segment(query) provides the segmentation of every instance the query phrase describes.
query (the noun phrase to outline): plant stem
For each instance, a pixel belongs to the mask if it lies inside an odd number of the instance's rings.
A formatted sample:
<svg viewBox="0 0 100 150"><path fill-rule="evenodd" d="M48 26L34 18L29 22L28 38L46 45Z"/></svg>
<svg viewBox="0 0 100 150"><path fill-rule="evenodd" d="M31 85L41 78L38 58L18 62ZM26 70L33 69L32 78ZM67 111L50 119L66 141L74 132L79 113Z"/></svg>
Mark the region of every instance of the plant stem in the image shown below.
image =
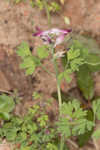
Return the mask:
<svg viewBox="0 0 100 150"><path fill-rule="evenodd" d="M48 20L48 23L50 26L51 22L50 11L49 12L48 7L47 0L43 0L44 8L45 8Z"/></svg>
<svg viewBox="0 0 100 150"><path fill-rule="evenodd" d="M49 71L46 67L41 64L42 65L40 65L42 69L48 73L50 75L54 77L54 74Z"/></svg>
<svg viewBox="0 0 100 150"><path fill-rule="evenodd" d="M64 136L61 136L60 146L60 150L63 150L64 146Z"/></svg>
<svg viewBox="0 0 100 150"><path fill-rule="evenodd" d="M60 108L61 110L62 101L61 94L60 83L58 79L58 77L59 73L57 64L56 59L54 56L55 49L52 47L51 46L52 51L52 55L54 67L56 75L57 87L57 91L59 104L59 114L61 114ZM63 150L64 144L64 136L61 136L60 146L60 150Z"/></svg>
<svg viewBox="0 0 100 150"><path fill-rule="evenodd" d="M59 110L61 107L62 103L61 92L60 87L60 83L58 79L58 75L59 75L57 63L55 58L54 57L54 48L52 48L52 54L54 67L56 75L57 87L58 98L59 104Z"/></svg>

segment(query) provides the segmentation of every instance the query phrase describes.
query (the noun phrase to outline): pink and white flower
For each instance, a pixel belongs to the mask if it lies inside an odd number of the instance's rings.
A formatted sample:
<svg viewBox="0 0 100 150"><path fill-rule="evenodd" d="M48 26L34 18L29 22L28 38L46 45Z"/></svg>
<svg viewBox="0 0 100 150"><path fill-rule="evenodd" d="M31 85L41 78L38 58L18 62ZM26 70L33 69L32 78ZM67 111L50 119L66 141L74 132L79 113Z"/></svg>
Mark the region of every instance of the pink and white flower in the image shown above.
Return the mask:
<svg viewBox="0 0 100 150"><path fill-rule="evenodd" d="M67 29L63 30L57 28L49 29L51 30L42 31L38 28L36 28L37 32L33 34L33 36L37 36L41 38L43 40L44 44L54 44L54 48L55 47L63 42L65 37L68 33L72 31L71 29ZM54 37L56 37L55 39L54 41Z"/></svg>

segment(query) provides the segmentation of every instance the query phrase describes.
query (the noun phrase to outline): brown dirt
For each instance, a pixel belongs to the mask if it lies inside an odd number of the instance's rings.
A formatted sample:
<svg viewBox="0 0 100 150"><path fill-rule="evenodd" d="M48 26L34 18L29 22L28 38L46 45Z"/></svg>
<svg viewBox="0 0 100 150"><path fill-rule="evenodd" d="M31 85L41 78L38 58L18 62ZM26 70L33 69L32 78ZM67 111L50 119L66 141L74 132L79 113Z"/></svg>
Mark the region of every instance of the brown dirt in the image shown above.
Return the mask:
<svg viewBox="0 0 100 150"><path fill-rule="evenodd" d="M56 91L56 81L46 73L39 68L36 72L36 77L26 77L24 71L19 68L20 60L20 59L16 54L16 47L23 41L27 41L29 44L34 49L33 54L36 52L36 46L40 43L38 39L32 37L33 27L37 25L42 28L40 29L45 29L44 30L49 28L48 26L47 19L44 12L31 7L28 2L15 5L12 3L8 1L4 0L0 0L0 55L0 90L3 91L7 91L11 90L18 89L18 95L24 99L22 106L18 106L18 113L20 113L20 107L22 110L22 107L23 103L25 107L33 104L32 99L32 93L35 91L43 92L45 96L45 98L49 98L52 92ZM72 0L66 0L65 4L61 12L55 15L52 15L51 22L51 27L65 28L66 24L64 23L63 16L68 16L71 22L70 27L74 29L72 30L81 33L87 33L89 32L91 36L96 38L98 42L99 45L100 43L100 0L76 0L78 1ZM76 83L74 75L73 74L73 79L71 83L69 85L65 83L62 84L62 89L66 92L74 87L76 87ZM100 76L98 73L95 78L95 82L96 84L95 88L96 94L100 96L100 83L99 85ZM43 63L52 71L53 71L53 67L48 60ZM97 149L88 146L88 147L83 148L82 150L95 150ZM0 146L0 150L9 150L5 148L1 146Z"/></svg>

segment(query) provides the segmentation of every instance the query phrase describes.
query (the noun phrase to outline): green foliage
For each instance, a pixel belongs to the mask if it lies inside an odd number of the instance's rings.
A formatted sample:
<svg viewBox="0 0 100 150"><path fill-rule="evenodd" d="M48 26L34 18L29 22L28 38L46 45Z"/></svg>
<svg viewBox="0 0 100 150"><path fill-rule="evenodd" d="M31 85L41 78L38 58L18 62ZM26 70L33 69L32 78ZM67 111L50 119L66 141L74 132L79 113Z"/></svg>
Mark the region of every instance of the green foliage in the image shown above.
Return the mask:
<svg viewBox="0 0 100 150"><path fill-rule="evenodd" d="M77 49L78 48L82 50L83 48L85 51L89 50L87 51L91 54L92 53L96 54L100 54L100 49L99 45L98 45L96 40L87 35L86 36L78 34L77 34L73 32L71 35L72 39L73 40L71 40L67 43L67 47L72 47L70 46L74 45L74 48ZM75 44L76 42L77 40L77 44Z"/></svg>
<svg viewBox="0 0 100 150"><path fill-rule="evenodd" d="M57 146L53 144L49 143L48 143L46 147L47 150L58 150Z"/></svg>
<svg viewBox="0 0 100 150"><path fill-rule="evenodd" d="M0 95L0 118L5 120L9 120L10 118L10 112L12 112L14 108L15 104L12 98L12 97L7 96L4 94L2 95Z"/></svg>
<svg viewBox="0 0 100 150"><path fill-rule="evenodd" d="M24 59L25 58L29 56L31 56L31 52L30 52L28 44L26 42L22 42L20 46L17 48L17 52L16 53Z"/></svg>
<svg viewBox="0 0 100 150"><path fill-rule="evenodd" d="M25 42L23 42L18 48L17 52L16 53L21 57L23 62L20 64L20 66L23 70L24 68L26 72L26 75L32 75L36 68L36 67L41 66L43 67L44 70L48 72L46 68L42 66L42 63L41 64L42 59L47 58L49 54L48 49L48 47L44 45L40 47L37 48L37 55L39 56L33 56L31 52L30 51L28 44Z"/></svg>
<svg viewBox="0 0 100 150"><path fill-rule="evenodd" d="M64 66L64 72L60 73L58 78L61 83L61 80L65 78L66 81L69 82L71 81L70 74L73 74L71 73L79 71L80 66L81 66L86 63L86 59L88 55L88 50L84 50L84 49L81 44L77 41L74 41L73 45L70 46L70 50L68 51L66 56L63 58L62 57L62 62Z"/></svg>
<svg viewBox="0 0 100 150"><path fill-rule="evenodd" d="M99 49L95 41L94 40L89 38L89 39L82 36L76 34L71 36L75 39L68 43L68 45L70 48L70 49L67 53L67 58L63 58L62 63L63 61L63 64L67 70L68 71L71 73L74 72L76 72L77 78L77 82L78 86L82 93L85 98L85 99L90 100L93 98L94 94L94 82L93 80L92 73L100 70L100 56ZM65 77L62 72L60 76L59 77L61 81L64 78L69 81L71 81L71 80L68 73L66 73ZM95 45L92 47L91 48L91 43ZM97 50L93 50L94 47ZM89 40L89 44L87 41ZM67 68L66 66L67 63Z"/></svg>
<svg viewBox="0 0 100 150"><path fill-rule="evenodd" d="M51 2L51 3L48 8L50 12L55 12L60 10L60 8L59 4L55 2Z"/></svg>
<svg viewBox="0 0 100 150"><path fill-rule="evenodd" d="M86 63L91 65L94 66L98 66L99 65L100 67L100 54L91 53L87 56L86 61Z"/></svg>
<svg viewBox="0 0 100 150"><path fill-rule="evenodd" d="M80 50L78 48L75 52L73 48L73 46L70 50L69 52L68 50L67 58L68 56L68 61L72 60L80 56Z"/></svg>
<svg viewBox="0 0 100 150"><path fill-rule="evenodd" d="M85 58L86 57L82 56L82 54L81 50L77 48L76 50L73 45L67 53L67 60L68 62L67 63L69 64L69 68L73 71L72 72L78 71L79 70L79 66L80 66L85 63ZM87 51L85 55L85 53L84 51L84 55L88 56L87 55ZM77 44L77 43L78 42L74 43Z"/></svg>
<svg viewBox="0 0 100 150"><path fill-rule="evenodd" d="M91 72L90 73L89 69L87 65L82 65L84 66L81 66L79 70L76 74L77 74L77 82L78 86L80 89L82 93L85 98L85 99L90 100L93 98L94 94L94 83Z"/></svg>
<svg viewBox="0 0 100 150"><path fill-rule="evenodd" d="M34 92L33 95L32 95L35 100L37 99L41 99L42 96L37 92Z"/></svg>
<svg viewBox="0 0 100 150"><path fill-rule="evenodd" d="M64 103L62 105L60 113L61 113L58 123L57 122L58 128L58 132L59 132L64 136L67 138L73 135L74 136L75 136L85 133L86 131L90 131L94 125L92 121L90 121L87 119L86 118L87 112L86 110L82 110L82 107L81 109L80 104L78 100L73 100L72 102Z"/></svg>
<svg viewBox="0 0 100 150"><path fill-rule="evenodd" d="M55 12L60 10L60 6L57 2L53 1L49 2L51 1L46 1L46 6L49 12ZM34 7L36 6L37 7L41 10L42 10L46 7L45 6L44 0L30 0L30 2L33 8Z"/></svg>
<svg viewBox="0 0 100 150"><path fill-rule="evenodd" d="M27 0L13 0L15 4L16 3L17 4L24 1L25 2Z"/></svg>
<svg viewBox="0 0 100 150"><path fill-rule="evenodd" d="M41 127L45 127L46 125L47 120L48 122L48 116L44 114L44 116L43 114L40 118L39 116L37 120L39 122L40 126Z"/></svg>
<svg viewBox="0 0 100 150"><path fill-rule="evenodd" d="M85 133L78 136L78 145L81 147L85 145L86 143L87 145L87 143L90 139L91 138L93 131L93 127L90 131L86 131ZM94 114L93 114L92 110L88 110L87 113L87 114L86 118L91 121L93 122L94 118Z"/></svg>
<svg viewBox="0 0 100 150"><path fill-rule="evenodd" d="M93 100L92 107L94 115L94 121L95 123L96 119L100 120L100 98L98 99ZM93 138L100 139L100 128L99 128L95 130L92 135Z"/></svg>
<svg viewBox="0 0 100 150"><path fill-rule="evenodd" d="M92 135L93 138L100 139L100 129L98 129L95 131L94 132Z"/></svg>
<svg viewBox="0 0 100 150"><path fill-rule="evenodd" d="M43 59L48 57L49 53L47 49L47 46L45 45L42 46L37 48L37 54L40 59Z"/></svg>
<svg viewBox="0 0 100 150"><path fill-rule="evenodd" d="M33 56L30 51L29 48L28 44L24 42L18 47L17 53L20 57L21 56L23 62L20 66L21 68L26 69L26 75L31 75L35 70L35 68L41 64L40 61L40 60L37 56Z"/></svg>
<svg viewBox="0 0 100 150"><path fill-rule="evenodd" d="M52 126L51 128L50 122L48 118L48 114L47 116L46 113L44 109L42 111L39 105L35 105L31 108L29 108L29 110L27 114L22 117L14 116L13 115L9 121L4 123L4 124L0 130L0 138L4 138L5 137L7 141L9 141L15 143L19 143L21 145L20 149L30 148L31 150L36 149L41 150L47 148L49 150L55 150L56 146L56 145L53 144L54 140L55 136L56 138L55 128L54 130ZM30 143L32 144L29 144Z"/></svg>
<svg viewBox="0 0 100 150"><path fill-rule="evenodd" d="M100 99L97 99L93 101L92 106L93 112L97 119L100 120Z"/></svg>
<svg viewBox="0 0 100 150"><path fill-rule="evenodd" d="M7 130L5 127L2 131L2 128L0 132L1 134L1 138L6 137L8 141L12 141L14 138L14 141L22 143L21 144L21 149L29 149L29 142L31 142L30 148L34 149L38 149L40 150L45 149L50 150L54 150L58 149L58 145L56 141L60 139L61 141L61 145L59 146L65 146L64 144L67 138L69 138L72 136L78 136L78 142L79 146L82 146L87 143L87 142L91 136L95 137L99 137L100 136L99 132L95 131L93 134L93 129L95 125L95 121L96 119L100 120L100 100L94 100L92 104L93 114L91 110L91 113L87 110L82 109L81 105L79 101L75 99L70 99L72 100L67 103L63 103L59 109L58 121L56 122L52 125L50 123L49 117L46 112L37 105L36 105L32 108L30 108L28 114L27 114L21 119L21 123L19 125L15 125L12 121L12 119L8 124L8 125L6 123ZM71 80L70 75L74 72L76 72L77 78L78 87L79 87L85 99L89 100L88 101L93 99L94 95L94 82L92 78L92 73L99 70L100 63L99 61L100 55L95 54L94 52L90 53L89 47L85 46L77 40L74 40L72 46L71 44L70 49L67 53L63 59L64 71L60 73L57 67L57 63L56 59L54 59L55 50L51 51L54 65L55 69L57 82L58 92L58 99L60 94L59 91L59 86L62 79L64 79L68 82L72 81ZM21 65L22 68L26 69L27 74L32 74L34 71L36 67L40 66L43 68L41 59L42 60L48 57L49 55L48 47L43 45L43 46L37 48L37 56L33 56L30 51L28 46L27 43L21 43L23 44L19 47L18 54L18 55L22 57L23 62ZM41 97L38 93L34 93L33 95L34 99L41 99ZM14 131L9 129L13 128L15 130ZM63 137L63 141L62 143L62 139ZM42 1L37 1L40 2Z"/></svg>
<svg viewBox="0 0 100 150"><path fill-rule="evenodd" d="M48 24L52 23L51 22L50 15L51 12L55 12L59 11L61 7L60 6L55 0L50 0L52 1L46 0L29 0L30 4L33 8L36 7L37 7L41 10L43 10L43 8L46 12L48 20ZM28 0L14 0L12 1L16 4L19 4L21 2L25 2Z"/></svg>
<svg viewBox="0 0 100 150"><path fill-rule="evenodd" d="M94 83L92 75L93 72L100 71L100 57L99 53L98 55L93 53L89 53L89 54L86 58L86 64L85 64L81 66L80 67L78 72L76 72L77 76L77 82L78 86L80 89L83 95L87 100L91 100L94 96Z"/></svg>

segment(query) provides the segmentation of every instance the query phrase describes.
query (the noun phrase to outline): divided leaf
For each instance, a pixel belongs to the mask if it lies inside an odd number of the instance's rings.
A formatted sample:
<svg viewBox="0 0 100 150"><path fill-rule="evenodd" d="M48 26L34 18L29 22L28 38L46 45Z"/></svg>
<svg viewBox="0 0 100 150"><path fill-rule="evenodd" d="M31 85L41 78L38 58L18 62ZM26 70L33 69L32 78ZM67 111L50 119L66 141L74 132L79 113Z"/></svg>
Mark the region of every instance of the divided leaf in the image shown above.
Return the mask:
<svg viewBox="0 0 100 150"><path fill-rule="evenodd" d="M40 65L41 63L39 58L35 56L33 56L29 49L29 47L27 43L23 42L19 47L18 51L17 49L17 53L20 57L21 55L22 61L23 61L20 65L21 68L26 69L26 75L30 75L34 72L36 67Z"/></svg>
<svg viewBox="0 0 100 150"><path fill-rule="evenodd" d="M74 59L80 56L80 50L79 49L75 50L74 50L72 46L71 48L68 52L67 54L68 60L69 61Z"/></svg>
<svg viewBox="0 0 100 150"><path fill-rule="evenodd" d="M79 70L76 74L77 74L77 82L78 86L83 94L83 95L87 100L90 99L91 100L93 98L94 94L94 81L93 81L91 73L86 65L82 65Z"/></svg>
<svg viewBox="0 0 100 150"><path fill-rule="evenodd" d="M90 131L86 131L85 133L78 136L78 144L81 148L82 147L86 144L87 144L87 143L90 139L93 132L93 127ZM88 110L87 113L87 119L91 121L93 121L94 117L94 115L92 111L93 110ZM85 137L85 138L84 139L84 137Z"/></svg>
<svg viewBox="0 0 100 150"><path fill-rule="evenodd" d="M59 132L64 136L67 137L69 137L73 135L75 136L78 135L85 133L86 131L90 131L94 125L94 123L93 122L88 120L87 118L86 120L87 111L83 110L82 109L80 106L80 104L78 100L73 100L71 103L70 101L67 103L63 103L60 111L60 117L58 123L57 121L58 131Z"/></svg>
<svg viewBox="0 0 100 150"><path fill-rule="evenodd" d="M17 51L16 52L17 54L23 58L29 56L31 56L31 52L30 52L28 44L25 42L21 42L23 43L19 46Z"/></svg>
<svg viewBox="0 0 100 150"><path fill-rule="evenodd" d="M46 45L44 45L42 46L37 48L37 53L40 59L43 59L48 57L49 53Z"/></svg>

